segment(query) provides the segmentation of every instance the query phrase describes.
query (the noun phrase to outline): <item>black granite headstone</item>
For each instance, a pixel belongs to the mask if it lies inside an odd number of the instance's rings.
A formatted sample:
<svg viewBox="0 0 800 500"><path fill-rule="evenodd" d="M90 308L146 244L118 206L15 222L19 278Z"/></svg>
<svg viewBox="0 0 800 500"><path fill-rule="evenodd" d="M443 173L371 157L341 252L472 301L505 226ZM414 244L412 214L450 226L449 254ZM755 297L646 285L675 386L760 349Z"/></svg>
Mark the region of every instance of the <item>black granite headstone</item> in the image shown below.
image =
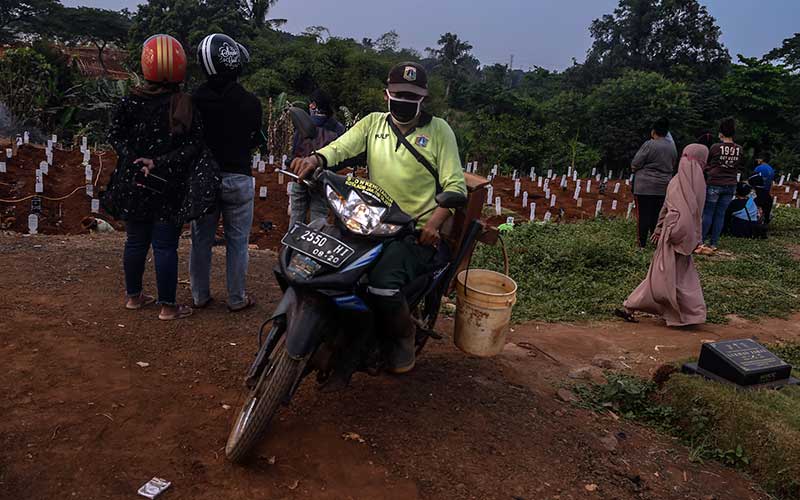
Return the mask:
<svg viewBox="0 0 800 500"><path fill-rule="evenodd" d="M727 381L743 387L758 386L776 386L797 383L797 379L791 378L792 367L760 344L750 339L741 339L707 343L703 344L698 362L684 365L684 372L696 373L718 381Z"/></svg>

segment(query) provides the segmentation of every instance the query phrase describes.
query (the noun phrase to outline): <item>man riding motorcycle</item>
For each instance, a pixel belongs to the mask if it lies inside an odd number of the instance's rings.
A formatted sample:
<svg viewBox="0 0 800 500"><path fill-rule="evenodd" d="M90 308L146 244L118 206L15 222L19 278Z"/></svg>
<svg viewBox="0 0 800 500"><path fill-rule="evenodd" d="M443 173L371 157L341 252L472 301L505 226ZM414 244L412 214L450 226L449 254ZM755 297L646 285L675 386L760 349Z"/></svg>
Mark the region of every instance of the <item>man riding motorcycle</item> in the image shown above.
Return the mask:
<svg viewBox="0 0 800 500"><path fill-rule="evenodd" d="M415 365L415 328L406 299L401 291L405 285L432 269L436 249L440 242L440 228L451 215L450 210L436 206L435 196L440 192L449 191L466 195L466 185L454 133L446 121L424 111L422 105L428 94L426 70L418 63L408 62L394 66L388 76L385 97L388 104L389 113L375 112L365 117L339 138L310 156L294 159L291 170L301 178L306 178L318 168L334 168L342 161L366 152L370 180L381 186L397 203L404 212L417 219L418 238L393 241L384 251L369 276L369 292L374 299L380 329L392 338L392 353L387 361L389 371L399 374L409 372Z"/></svg>

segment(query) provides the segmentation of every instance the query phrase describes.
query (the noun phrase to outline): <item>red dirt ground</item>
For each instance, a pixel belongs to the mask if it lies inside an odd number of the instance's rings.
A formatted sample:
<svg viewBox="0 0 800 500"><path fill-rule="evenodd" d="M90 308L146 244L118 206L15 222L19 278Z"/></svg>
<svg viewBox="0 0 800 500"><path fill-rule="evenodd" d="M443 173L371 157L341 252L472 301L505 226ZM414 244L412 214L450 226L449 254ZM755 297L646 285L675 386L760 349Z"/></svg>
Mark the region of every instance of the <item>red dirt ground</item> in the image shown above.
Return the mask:
<svg viewBox="0 0 800 500"><path fill-rule="evenodd" d="M691 463L686 449L674 441L634 425L582 410L558 400L555 394L572 368L589 364L595 355L603 354L626 363L639 373L648 373L660 363L696 354L703 339L755 336L760 339L800 338L797 319L703 327L695 331L671 330L649 320L635 326L619 322L574 325L533 323L516 326L505 352L492 360L467 357L446 341L436 343L419 362L417 369L405 378L356 376L349 391L333 395L317 393L312 379L306 381L290 407L282 410L251 464L243 467L226 464L222 451L241 393L241 377L255 350L255 331L279 298L270 273L274 258L270 251L253 251L248 286L260 302L254 309L232 316L220 302L179 322L158 322L155 307L135 312L122 309L121 235L89 236L24 236L0 234L0 316L0 353L5 375L0 383L0 498L60 498L113 499L136 498L135 490L154 475L174 481L165 499L525 499L767 499L747 477L713 463ZM224 251L215 249L214 294L222 301ZM187 240L182 243L179 299L189 301L186 265ZM618 446L610 451L599 440L612 434L618 438ZM438 330L450 336L453 321L443 320ZM343 439L345 433L356 433L364 442ZM146 288L154 286L148 269Z"/></svg>

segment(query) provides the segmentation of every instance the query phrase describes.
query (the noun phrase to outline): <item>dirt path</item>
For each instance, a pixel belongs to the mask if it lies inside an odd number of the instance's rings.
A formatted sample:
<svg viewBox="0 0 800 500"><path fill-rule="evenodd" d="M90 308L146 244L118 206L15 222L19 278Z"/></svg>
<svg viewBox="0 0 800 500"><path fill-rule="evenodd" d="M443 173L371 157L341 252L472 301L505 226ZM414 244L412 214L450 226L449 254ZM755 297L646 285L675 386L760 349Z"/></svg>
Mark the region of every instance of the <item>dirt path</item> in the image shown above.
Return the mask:
<svg viewBox="0 0 800 500"><path fill-rule="evenodd" d="M686 450L672 441L635 426L590 413L557 400L554 393L572 367L588 364L597 352L617 356L644 373L657 363L649 359L655 344L680 346L658 352L657 361L691 355L704 337L736 335L752 327L714 327L698 332L673 332L649 323L633 327L618 322L587 326L529 324L512 333L512 342L532 342L557 360L514 346L493 360L469 359L445 341L433 347L406 378L356 376L350 390L340 395L320 395L307 380L290 408L284 410L251 464L244 468L227 465L221 453L241 393L240 380L255 348L254 332L278 297L271 277L272 253L261 251L252 254L250 283L260 305L244 314L230 315L220 303L182 322L158 322L155 309L133 312L121 310L121 237L0 236L0 355L4 369L0 391L0 498L61 498L134 499L136 489L153 475L174 481L167 499L526 499L766 499L747 478L714 464L689 463ZM768 322L759 331L775 328L796 338L798 328L787 322ZM215 291L222 300L222 254L216 254ZM181 280L187 279L185 255L189 242L182 242ZM188 287L182 283L179 298L189 301ZM444 320L443 331L452 330L450 320ZM352 432L363 440L342 438ZM146 283L152 287L152 274L149 270Z"/></svg>

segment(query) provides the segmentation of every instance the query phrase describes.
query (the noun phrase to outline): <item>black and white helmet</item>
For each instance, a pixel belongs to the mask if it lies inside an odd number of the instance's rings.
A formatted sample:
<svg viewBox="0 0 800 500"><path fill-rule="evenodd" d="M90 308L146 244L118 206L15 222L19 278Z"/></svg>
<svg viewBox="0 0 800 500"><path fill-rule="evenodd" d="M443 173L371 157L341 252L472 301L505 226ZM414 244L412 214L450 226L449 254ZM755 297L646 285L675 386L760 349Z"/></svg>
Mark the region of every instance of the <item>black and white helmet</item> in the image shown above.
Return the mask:
<svg viewBox="0 0 800 500"><path fill-rule="evenodd" d="M215 33L207 36L200 43L197 50L197 61L206 76L235 76L239 74L244 63L244 59L240 51L239 44L230 37L224 34Z"/></svg>

